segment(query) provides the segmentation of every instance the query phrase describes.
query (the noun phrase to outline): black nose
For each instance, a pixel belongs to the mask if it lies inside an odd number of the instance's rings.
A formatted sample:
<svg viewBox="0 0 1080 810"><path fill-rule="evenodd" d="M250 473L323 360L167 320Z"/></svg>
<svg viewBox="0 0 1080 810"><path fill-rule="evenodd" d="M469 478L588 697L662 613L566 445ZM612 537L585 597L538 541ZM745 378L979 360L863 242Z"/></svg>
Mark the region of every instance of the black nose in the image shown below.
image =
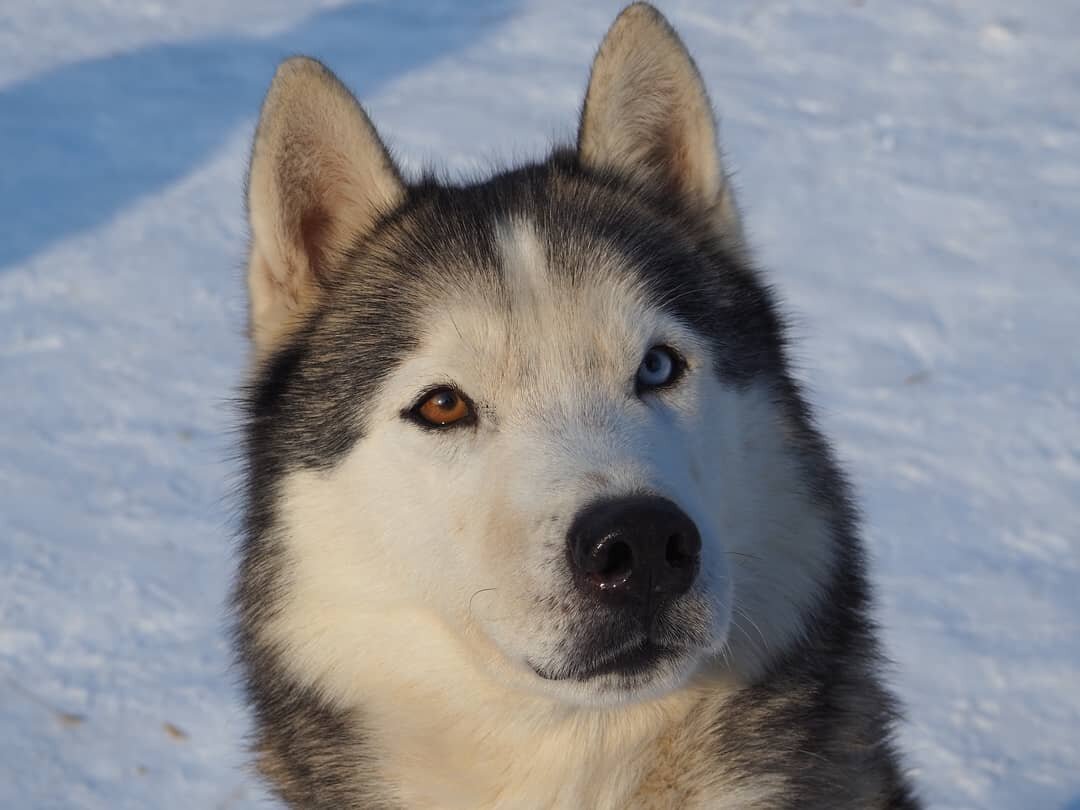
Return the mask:
<svg viewBox="0 0 1080 810"><path fill-rule="evenodd" d="M615 603L635 602L648 608L683 594L689 589L698 573L701 547L700 535L693 521L670 500L654 496L635 496L596 502L584 508L572 523L568 536L570 561L579 587L596 597Z"/></svg>

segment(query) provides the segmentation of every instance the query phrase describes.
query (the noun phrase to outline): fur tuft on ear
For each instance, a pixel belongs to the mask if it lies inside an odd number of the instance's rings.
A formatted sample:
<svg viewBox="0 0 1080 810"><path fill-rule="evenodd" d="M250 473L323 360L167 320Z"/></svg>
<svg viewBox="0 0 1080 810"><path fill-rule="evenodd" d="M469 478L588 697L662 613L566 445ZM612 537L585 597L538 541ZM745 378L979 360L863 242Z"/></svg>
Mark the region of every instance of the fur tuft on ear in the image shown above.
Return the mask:
<svg viewBox="0 0 1080 810"><path fill-rule="evenodd" d="M361 106L335 75L316 60L296 56L280 64L264 102L254 142L248 181L248 214L252 233L248 272L250 333L258 356L268 353L318 297L323 283L341 268L341 258L350 245L404 198L405 189L401 177Z"/></svg>
<svg viewBox="0 0 1080 810"><path fill-rule="evenodd" d="M594 168L610 168L670 195L674 193L692 205L704 206L718 218L720 226L733 236L741 235L738 213L721 163L713 114L701 76L680 38L660 12L647 3L634 3L621 12L605 37L594 60L578 133L578 155L584 165Z"/></svg>

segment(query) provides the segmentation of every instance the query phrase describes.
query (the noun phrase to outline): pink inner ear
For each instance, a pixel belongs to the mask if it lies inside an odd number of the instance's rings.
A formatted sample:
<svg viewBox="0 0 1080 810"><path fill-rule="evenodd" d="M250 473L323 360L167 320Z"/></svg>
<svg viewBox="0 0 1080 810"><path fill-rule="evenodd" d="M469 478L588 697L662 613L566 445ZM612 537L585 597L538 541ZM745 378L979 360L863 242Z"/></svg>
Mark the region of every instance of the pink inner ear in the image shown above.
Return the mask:
<svg viewBox="0 0 1080 810"><path fill-rule="evenodd" d="M305 213L301 218L299 229L302 247L306 255L313 278L319 281L324 280L324 274L329 271L325 263L328 258L329 249L328 241L331 237L332 219L323 207L316 206Z"/></svg>

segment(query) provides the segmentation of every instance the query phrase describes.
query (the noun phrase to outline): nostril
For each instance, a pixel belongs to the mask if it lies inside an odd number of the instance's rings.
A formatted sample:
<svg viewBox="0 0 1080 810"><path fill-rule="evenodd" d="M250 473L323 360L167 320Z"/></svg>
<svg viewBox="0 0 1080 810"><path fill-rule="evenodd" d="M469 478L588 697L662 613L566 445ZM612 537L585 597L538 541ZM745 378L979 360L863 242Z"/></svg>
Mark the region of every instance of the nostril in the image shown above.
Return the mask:
<svg viewBox="0 0 1080 810"><path fill-rule="evenodd" d="M668 565L673 568L686 568L695 564L699 553L699 542L685 534L680 533L669 536L665 554Z"/></svg>
<svg viewBox="0 0 1080 810"><path fill-rule="evenodd" d="M601 588L610 588L615 587L627 581L632 571L633 561L633 553L628 543L617 539L609 539L597 544L588 560L586 568L588 579Z"/></svg>

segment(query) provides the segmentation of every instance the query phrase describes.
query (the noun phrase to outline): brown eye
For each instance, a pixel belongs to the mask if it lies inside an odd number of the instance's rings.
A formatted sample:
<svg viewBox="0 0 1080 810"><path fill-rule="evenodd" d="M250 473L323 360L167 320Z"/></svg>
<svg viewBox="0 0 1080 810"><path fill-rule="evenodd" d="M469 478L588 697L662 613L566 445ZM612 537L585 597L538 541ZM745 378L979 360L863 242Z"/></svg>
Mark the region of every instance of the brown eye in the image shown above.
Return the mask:
<svg viewBox="0 0 1080 810"><path fill-rule="evenodd" d="M411 413L417 421L435 427L447 427L467 421L471 421L474 415L471 405L465 397L457 390L450 388L440 388L428 394L412 409Z"/></svg>

